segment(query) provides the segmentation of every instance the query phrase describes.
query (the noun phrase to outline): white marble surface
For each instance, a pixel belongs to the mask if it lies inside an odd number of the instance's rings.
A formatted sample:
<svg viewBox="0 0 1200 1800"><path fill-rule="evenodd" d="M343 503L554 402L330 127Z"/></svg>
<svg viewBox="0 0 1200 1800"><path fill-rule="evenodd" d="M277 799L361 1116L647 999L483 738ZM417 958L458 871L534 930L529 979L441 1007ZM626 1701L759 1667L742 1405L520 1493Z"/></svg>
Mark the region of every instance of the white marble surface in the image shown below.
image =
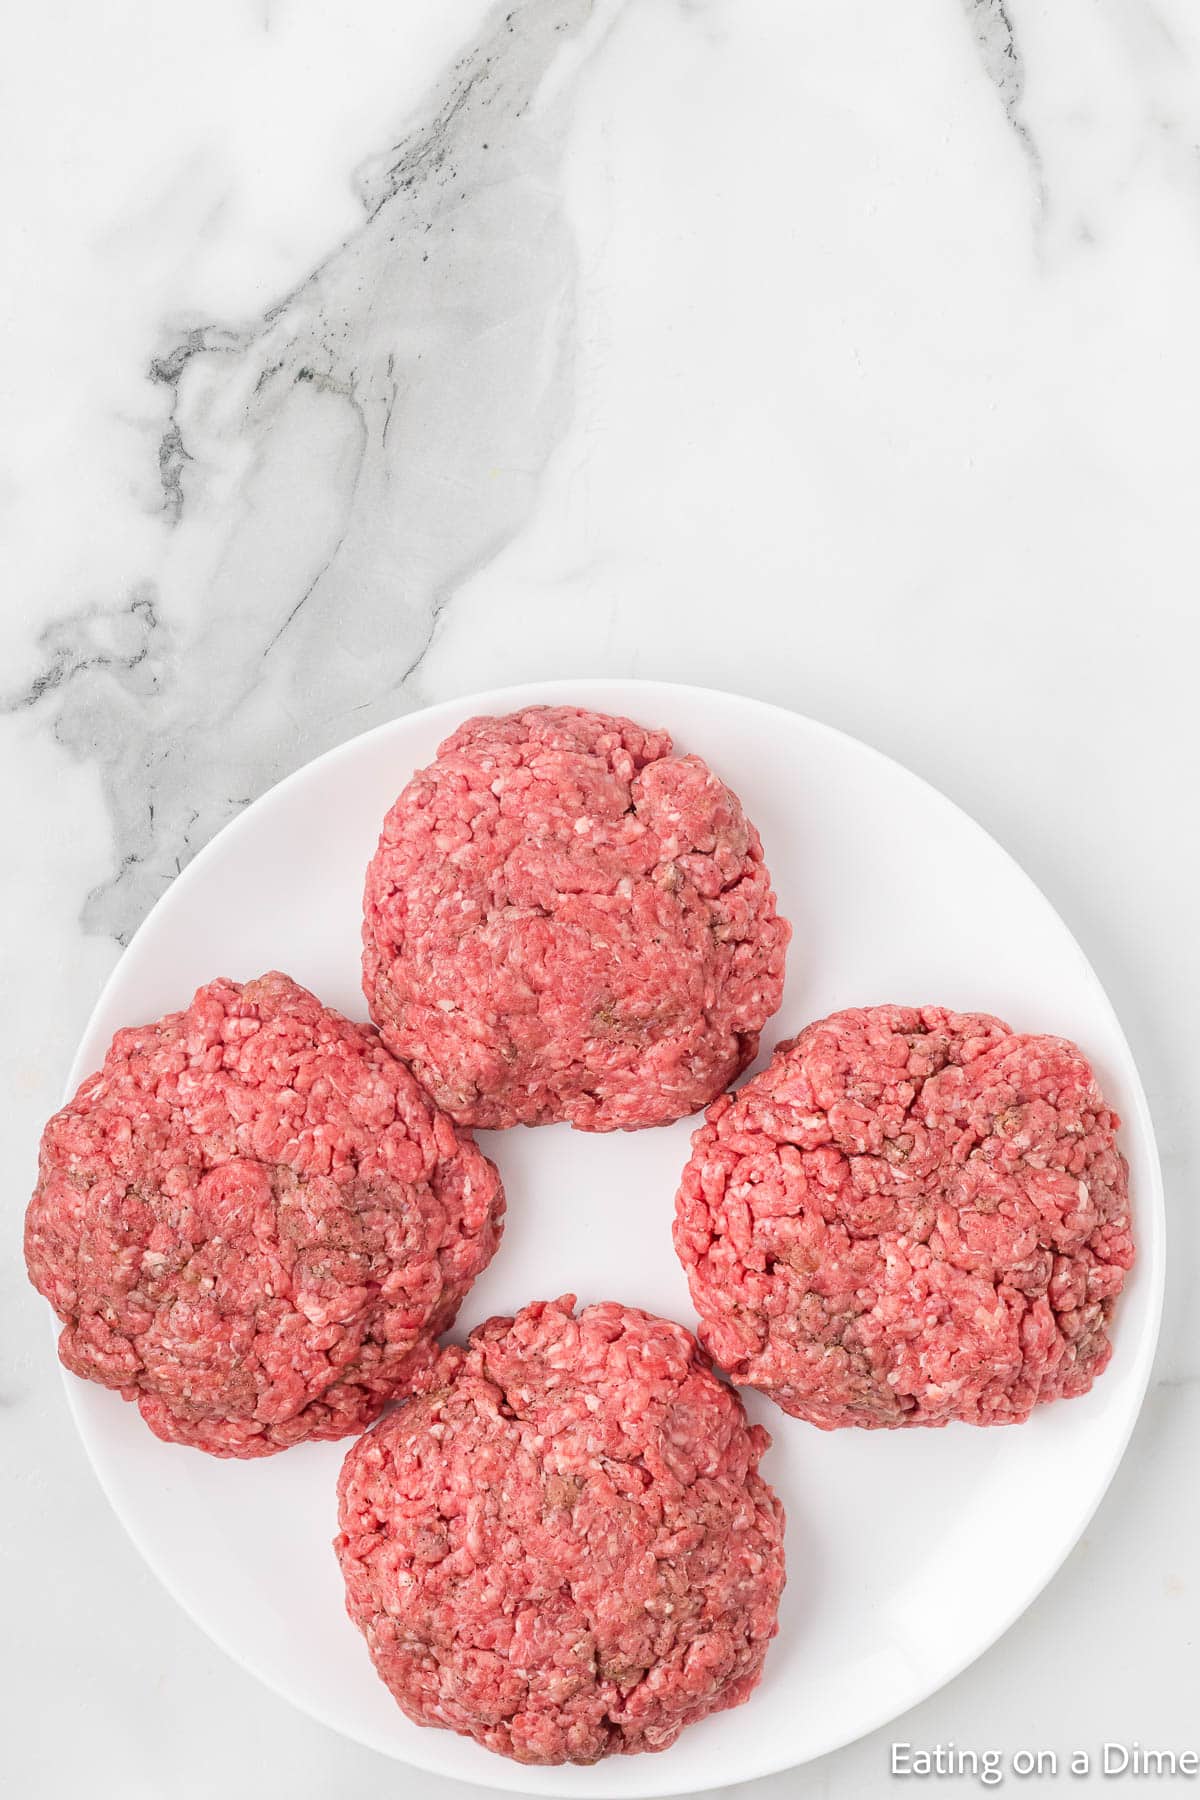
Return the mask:
<svg viewBox="0 0 1200 1800"><path fill-rule="evenodd" d="M15 1795L303 1797L452 1792L330 1735L257 1686L204 1640L158 1588L106 1508L67 1421L41 1304L24 1285L16 1240L38 1131L118 947L185 859L251 796L317 751L401 709L508 680L580 672L652 675L742 689L838 724L897 756L963 803L1016 854L1066 915L1112 993L1141 1064L1161 1140L1172 1228L1170 1292L1157 1376L1131 1451L1087 1536L1051 1588L999 1646L905 1721L806 1770L755 1785L760 1800L889 1792L888 1742L1093 1747L1107 1736L1184 1749L1194 1731L1200 1346L1187 1298L1198 1269L1196 840L1200 318L1200 16L1188 0L863 0L818 8L774 0L342 0L213 0L205 9L66 3L8 18L0 154L2 209L0 763L7 855L2 983L9 1209L1 1292L6 1722L0 1768Z"/></svg>

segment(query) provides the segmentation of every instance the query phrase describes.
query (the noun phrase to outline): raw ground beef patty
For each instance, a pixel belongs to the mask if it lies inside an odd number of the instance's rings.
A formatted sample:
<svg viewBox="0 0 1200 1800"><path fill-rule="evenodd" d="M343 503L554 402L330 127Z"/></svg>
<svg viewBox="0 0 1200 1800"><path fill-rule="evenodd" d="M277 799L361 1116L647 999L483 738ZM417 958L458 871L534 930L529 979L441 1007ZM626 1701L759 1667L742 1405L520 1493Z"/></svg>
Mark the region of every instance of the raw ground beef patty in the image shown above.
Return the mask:
<svg viewBox="0 0 1200 1800"><path fill-rule="evenodd" d="M307 1438L335 1438L361 1429L404 1385L495 1250L503 1211L503 1191L494 1165L434 1107L370 1028L352 1024L280 973L244 985L220 979L200 989L186 1011L116 1034L103 1065L44 1129L37 1187L26 1216L26 1253L30 1277L63 1322L59 1352L68 1369L133 1398L157 1435L223 1456L257 1457Z"/></svg>
<svg viewBox="0 0 1200 1800"><path fill-rule="evenodd" d="M389 1047L409 1064L435 1101L461 1123L491 1128L565 1120L588 1131L668 1123L705 1105L755 1057L761 1027L780 1005L788 927L778 916L758 836L733 793L696 757L675 755L668 734L570 707L537 707L510 716L472 718L441 746L434 764L414 776L389 813L365 883L363 975L370 1012Z"/></svg>
<svg viewBox="0 0 1200 1800"><path fill-rule="evenodd" d="M570 1295L481 1325L465 1349L445 1351L429 1392L391 1413L350 1449L341 1474L339 1556L351 1616L364 1632L378 1672L409 1718L459 1731L523 1763L590 1763L609 1754L665 1749L688 1723L745 1700L759 1678L784 1581L783 1510L756 1470L769 1441L684 1328L612 1302L590 1306L575 1317Z"/></svg>
<svg viewBox="0 0 1200 1800"><path fill-rule="evenodd" d="M834 1014L780 1047L766 1071L714 1103L697 1134L678 1196L675 1240L701 1320L700 1338L734 1380L764 1389L787 1411L824 1428L1005 1423L1024 1420L1038 1402L1084 1393L1109 1360L1108 1318L1133 1258L1125 1163L1115 1143L1118 1117L1107 1107L1084 1055L1066 1039L1016 1034L994 1017L884 1005Z"/></svg>

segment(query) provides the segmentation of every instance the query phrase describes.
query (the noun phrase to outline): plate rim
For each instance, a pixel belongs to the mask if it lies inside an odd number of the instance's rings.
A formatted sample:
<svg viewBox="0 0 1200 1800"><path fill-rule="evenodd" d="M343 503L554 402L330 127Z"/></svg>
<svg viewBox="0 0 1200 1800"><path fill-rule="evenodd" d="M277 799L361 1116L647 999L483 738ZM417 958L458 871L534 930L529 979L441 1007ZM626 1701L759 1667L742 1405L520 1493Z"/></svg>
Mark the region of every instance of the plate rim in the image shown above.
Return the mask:
<svg viewBox="0 0 1200 1800"><path fill-rule="evenodd" d="M576 674L543 678L463 694L409 709L333 745L282 776L222 825L170 882L139 923L103 983L83 1027L64 1083L63 1106L93 1069L83 1053L123 966L156 916L190 885L220 843L243 832L256 811L319 768L328 768L366 742L385 736L418 716L435 723L440 715L458 725L471 716L547 704L581 704L568 692L678 694L699 702L746 706L800 722L911 781L970 830L987 841L1058 924L1077 951L1083 976L1104 1008L1131 1075L1123 1122L1134 1125L1146 1153L1149 1193L1139 1195L1139 1214L1148 1222L1137 1250L1147 1284L1147 1319L1135 1353L1129 1409L1102 1478L1019 1600L929 1687L920 1675L900 1705L890 1700L849 1738L837 1730L801 1758L749 1751L746 1764L732 1779L740 1784L806 1766L877 1731L941 1691L992 1648L1047 1589L1079 1541L1108 1492L1144 1406L1160 1336L1165 1283L1167 1218L1159 1148L1141 1073L1120 1018L1089 957L1057 907L1011 851L976 818L925 776L866 740L806 712L736 690L647 677ZM245 1657L220 1630L198 1617L177 1589L167 1568L144 1546L93 1454L90 1429L75 1401L89 1387L60 1363L55 1354L71 1418L96 1481L138 1555L189 1621L240 1669L302 1714L343 1738L408 1767L446 1780L556 1800L577 1800L581 1785L554 1786L554 1768L537 1768L538 1788L522 1785L527 1767L480 1748L488 1773L448 1772L435 1755L424 1756L422 1737L413 1753L350 1730L316 1706L301 1701ZM643 1755L638 1762L649 1779L636 1791L641 1800L708 1791L670 1776L662 1755ZM596 1800L631 1800L631 1789L606 1783L603 1772L616 1757L585 1768L565 1764L588 1782L587 1793ZM58 1321L51 1315L52 1338L57 1346Z"/></svg>

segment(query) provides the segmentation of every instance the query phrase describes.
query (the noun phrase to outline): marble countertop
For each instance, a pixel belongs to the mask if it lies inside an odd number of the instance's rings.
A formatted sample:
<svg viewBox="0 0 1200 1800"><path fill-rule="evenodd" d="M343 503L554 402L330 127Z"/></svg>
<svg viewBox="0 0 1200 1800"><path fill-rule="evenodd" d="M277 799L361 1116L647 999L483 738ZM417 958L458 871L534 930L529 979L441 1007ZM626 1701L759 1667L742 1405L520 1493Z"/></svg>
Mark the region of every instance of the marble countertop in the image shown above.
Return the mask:
<svg viewBox="0 0 1200 1800"><path fill-rule="evenodd" d="M96 993L132 930L189 857L254 795L320 750L404 709L512 680L581 673L655 676L741 690L813 714L886 750L948 792L1014 852L1064 914L1109 988L1144 1072L1167 1177L1172 1269L1157 1372L1131 1449L1087 1535L1036 1605L984 1659L901 1722L808 1768L746 1788L760 1800L889 1792L888 1744L1094 1747L1107 1738L1184 1749L1195 1730L1200 1342L1187 1296L1197 1277L1197 832L1197 394L1200 382L1200 14L1185 0L861 0L818 8L773 0L350 0L214 0L206 9L66 4L9 18L0 163L4 224L0 499L6 603L0 613L0 779L8 854L1 984L11 1226L2 1257L5 1768L14 1795L117 1797L453 1795L306 1720L223 1658L162 1592L108 1510L67 1419L42 1307L25 1285L16 1240L36 1142Z"/></svg>

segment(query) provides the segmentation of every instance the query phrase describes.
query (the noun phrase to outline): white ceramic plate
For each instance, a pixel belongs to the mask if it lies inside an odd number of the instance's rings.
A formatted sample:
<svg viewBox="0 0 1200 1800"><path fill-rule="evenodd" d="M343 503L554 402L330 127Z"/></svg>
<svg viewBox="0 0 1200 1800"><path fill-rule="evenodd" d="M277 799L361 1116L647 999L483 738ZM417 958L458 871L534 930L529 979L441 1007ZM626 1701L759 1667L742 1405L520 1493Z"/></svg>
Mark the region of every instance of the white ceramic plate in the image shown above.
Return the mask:
<svg viewBox="0 0 1200 1800"><path fill-rule="evenodd" d="M77 1425L110 1499L144 1556L181 1605L234 1659L305 1711L358 1741L437 1774L533 1794L651 1796L722 1786L798 1764L862 1735L930 1694L989 1646L1037 1595L1074 1544L1109 1482L1134 1424L1152 1360L1160 1310L1164 1232L1160 1178L1147 1105L1126 1040L1095 974L1050 904L997 844L944 797L872 749L806 718L729 694L645 682L583 680L540 684L470 697L396 720L303 768L239 816L186 868L135 936L92 1017L70 1076L70 1089L99 1064L113 1029L184 1006L197 986L219 974L243 980L277 966L353 1017L365 1016L359 985L360 885L384 812L402 785L465 716L538 702L575 702L666 726L735 787L761 831L783 912L795 925L784 1008L768 1028L763 1052L810 1020L842 1006L897 1001L993 1011L1020 1029L1060 1032L1081 1042L1124 1121L1140 1259L1116 1311L1113 1362L1090 1396L1045 1408L1022 1428L823 1434L750 1395L749 1409L775 1436L763 1469L787 1506L788 1587L763 1683L748 1705L692 1728L665 1754L611 1759L593 1768L524 1769L451 1734L410 1725L375 1677L362 1641L345 1616L334 1555L335 1479L345 1445L308 1445L243 1465L155 1441L133 1408L103 1389L66 1378ZM674 1194L693 1122L629 1135L587 1136L562 1126L481 1136L501 1166L510 1200L505 1238L491 1268L468 1297L458 1329L540 1297L616 1298L695 1324L685 1282L669 1242Z"/></svg>

